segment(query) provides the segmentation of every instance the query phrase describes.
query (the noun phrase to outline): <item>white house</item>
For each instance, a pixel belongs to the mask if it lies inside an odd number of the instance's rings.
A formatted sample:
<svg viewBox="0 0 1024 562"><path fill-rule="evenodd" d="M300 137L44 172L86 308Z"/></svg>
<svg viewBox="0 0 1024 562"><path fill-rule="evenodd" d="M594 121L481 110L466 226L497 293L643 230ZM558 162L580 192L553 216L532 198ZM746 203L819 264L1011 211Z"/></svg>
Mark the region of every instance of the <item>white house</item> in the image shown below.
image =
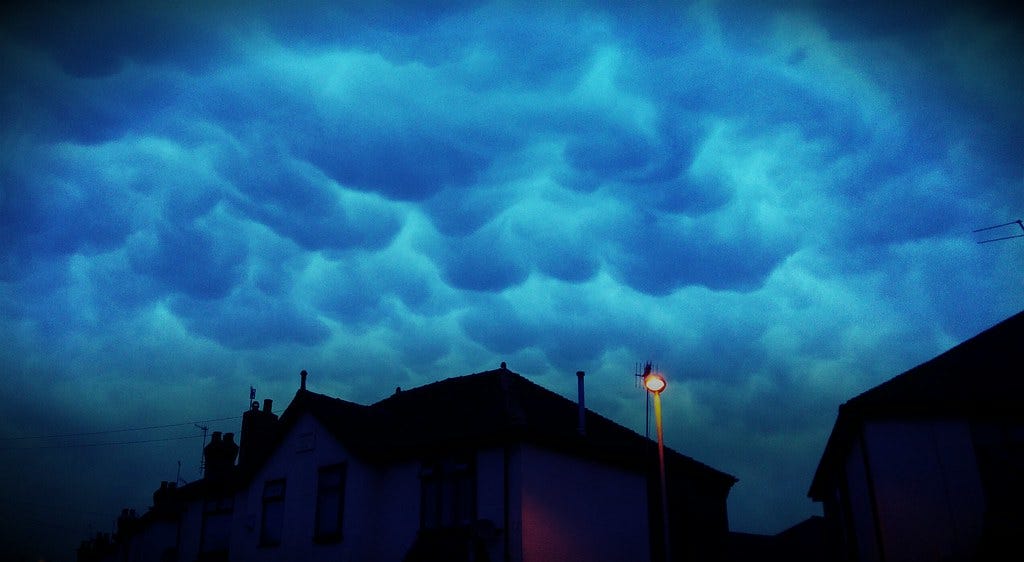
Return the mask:
<svg viewBox="0 0 1024 562"><path fill-rule="evenodd" d="M936 357L842 404L808 494L813 500L823 502L825 517L843 548L837 559L853 561L948 561L1020 559L1020 537L1024 536L1024 429L1024 311L1008 319Z"/></svg>
<svg viewBox="0 0 1024 562"><path fill-rule="evenodd" d="M496 370L450 379L399 392L368 407L309 391L304 371L299 391L278 420L269 402L244 414L240 451L231 434L216 434L206 449L206 475L202 481L176 488L165 485L160 500L115 542L119 560L232 561L366 560L381 561L546 561L551 560L638 561L663 559L656 447L653 442L502 367ZM736 479L669 449L667 459L671 548L674 560L723 560L728 532L726 497Z"/></svg>

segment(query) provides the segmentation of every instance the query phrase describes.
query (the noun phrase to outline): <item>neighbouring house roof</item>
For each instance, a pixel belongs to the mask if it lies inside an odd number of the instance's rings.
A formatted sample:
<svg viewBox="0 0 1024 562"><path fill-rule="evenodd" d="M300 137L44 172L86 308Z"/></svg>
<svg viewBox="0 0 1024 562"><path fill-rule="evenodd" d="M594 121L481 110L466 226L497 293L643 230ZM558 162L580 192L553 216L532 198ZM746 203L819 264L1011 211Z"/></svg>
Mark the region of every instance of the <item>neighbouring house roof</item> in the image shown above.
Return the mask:
<svg viewBox="0 0 1024 562"><path fill-rule="evenodd" d="M808 493L813 500L821 501L827 493L828 484L864 421L870 419L947 418L964 418L977 419L1024 415L1021 401L1024 396L1024 378L1021 367L1024 362L1024 310L939 355L853 398L840 406L837 418Z"/></svg>
<svg viewBox="0 0 1024 562"><path fill-rule="evenodd" d="M282 430L295 422L302 413L309 412L355 455L372 462L384 462L479 447L525 441L567 453L629 468L648 470L652 456L652 441L587 409L585 435L577 431L578 407L576 403L538 385L502 366L498 369L444 380L398 392L374 404L366 406L301 389L281 416ZM736 478L667 448L667 467L676 472L684 472L708 485L727 490L736 482Z"/></svg>
<svg viewBox="0 0 1024 562"><path fill-rule="evenodd" d="M824 560L830 560L834 547L831 543L832 537L829 533L824 517L812 516L774 535L768 535L738 532L729 532L729 560L733 562L744 562L756 560L760 562L818 562Z"/></svg>

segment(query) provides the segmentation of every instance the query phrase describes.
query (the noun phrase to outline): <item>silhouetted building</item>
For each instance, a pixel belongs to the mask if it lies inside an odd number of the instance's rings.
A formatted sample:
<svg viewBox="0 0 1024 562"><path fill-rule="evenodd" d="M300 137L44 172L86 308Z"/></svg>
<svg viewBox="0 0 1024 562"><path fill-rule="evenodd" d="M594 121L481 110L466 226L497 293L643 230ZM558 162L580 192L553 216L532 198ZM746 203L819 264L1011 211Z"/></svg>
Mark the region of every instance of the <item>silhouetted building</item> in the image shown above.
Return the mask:
<svg viewBox="0 0 1024 562"><path fill-rule="evenodd" d="M822 516L813 516L775 535L734 532L730 532L729 555L730 562L828 562L834 560L835 545L831 542L832 537Z"/></svg>
<svg viewBox="0 0 1024 562"><path fill-rule="evenodd" d="M235 460L239 452L239 446L234 443L234 433L222 433L218 431L214 431L211 436L211 440L204 448L204 477L213 480L224 480L233 476Z"/></svg>
<svg viewBox="0 0 1024 562"><path fill-rule="evenodd" d="M327 560L423 561L538 561L543 560L634 561L662 559L656 443L511 372L503 363L501 368L401 391L368 407L306 390L306 372L298 392L279 420L266 417L266 425L243 422L240 451L231 451L229 433L206 446L206 478L175 489L164 483L154 496L154 507L135 522L134 540L120 543L116 560L232 561ZM726 498L735 478L668 449L667 462L673 560L725 560L728 535ZM223 462L239 454L239 465L224 470ZM269 402L261 413L255 403L249 414L269 413Z"/></svg>
<svg viewBox="0 0 1024 562"><path fill-rule="evenodd" d="M262 411L258 402L253 401L249 410L243 414L238 462L239 466L244 468L252 464L257 464L270 454L273 443L273 436L278 420L278 416L272 412L272 400L265 399Z"/></svg>
<svg viewBox="0 0 1024 562"><path fill-rule="evenodd" d="M940 561L996 560L1008 552L1013 560L1020 556L1020 538L1024 536L1024 376L1024 311L1004 321L936 357L842 404L809 491L812 500L823 502L826 520L841 543L840 560L898 562L916 560Z"/></svg>
<svg viewBox="0 0 1024 562"><path fill-rule="evenodd" d="M109 533L102 533L98 532L95 536L82 541L76 552L76 558L77 562L98 562L116 559L117 553L117 547L112 541Z"/></svg>

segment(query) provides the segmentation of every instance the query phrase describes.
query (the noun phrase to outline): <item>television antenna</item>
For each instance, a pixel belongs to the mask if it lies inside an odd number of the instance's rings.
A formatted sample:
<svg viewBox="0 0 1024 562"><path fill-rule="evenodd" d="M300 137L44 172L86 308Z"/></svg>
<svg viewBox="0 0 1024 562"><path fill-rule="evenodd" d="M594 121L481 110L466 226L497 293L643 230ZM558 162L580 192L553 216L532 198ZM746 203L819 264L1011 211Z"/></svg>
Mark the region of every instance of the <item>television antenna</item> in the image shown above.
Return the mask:
<svg viewBox="0 0 1024 562"><path fill-rule="evenodd" d="M200 453L204 453L206 444L207 434L209 427L204 425L194 424L198 429L202 430L203 434L203 449ZM199 470L201 475L205 475L205 454L201 454L201 457Z"/></svg>
<svg viewBox="0 0 1024 562"><path fill-rule="evenodd" d="M996 225L985 227L972 231L973 233L986 232L998 229L1004 229L1012 225L1017 225L1021 230L1022 234L1007 234L1004 232L1001 236L999 232L995 233L995 237L984 239L977 242L979 244L1024 237L1024 222L1021 218L1017 220Z"/></svg>
<svg viewBox="0 0 1024 562"><path fill-rule="evenodd" d="M188 484L188 482L181 477L181 461L180 458L177 462L177 473L175 481L176 485Z"/></svg>
<svg viewBox="0 0 1024 562"><path fill-rule="evenodd" d="M650 391L649 393L644 385L645 378L652 372L652 364L649 360L644 366L642 374L639 369L639 364L635 365L634 374L635 386L644 390L645 400L646 398L645 415L645 437L650 440Z"/></svg>

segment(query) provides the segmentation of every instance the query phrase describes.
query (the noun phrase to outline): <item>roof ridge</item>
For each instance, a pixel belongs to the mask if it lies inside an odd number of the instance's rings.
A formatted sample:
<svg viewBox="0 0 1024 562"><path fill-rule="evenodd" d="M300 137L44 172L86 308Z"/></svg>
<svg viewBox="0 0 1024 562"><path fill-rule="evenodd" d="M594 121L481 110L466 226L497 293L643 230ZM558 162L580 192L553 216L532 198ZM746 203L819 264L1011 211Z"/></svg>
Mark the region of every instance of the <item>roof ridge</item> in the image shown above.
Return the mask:
<svg viewBox="0 0 1024 562"><path fill-rule="evenodd" d="M646 438L637 432L591 409L586 409L587 429L585 434L579 433L577 420L578 402L507 368L503 363L501 368L443 379L396 393L371 404L364 405L302 389L281 418L288 421L304 410L318 417L338 439L350 444L364 454L384 458L462 446L468 442L497 444L509 439L531 441L540 446L553 446L567 453L598 457L608 461L632 466L643 465ZM694 468L698 467L734 482L735 478L676 450L667 448L670 460ZM356 435L348 434L353 420L372 421L372 426ZM389 436L385 443L374 438L385 431Z"/></svg>
<svg viewBox="0 0 1024 562"><path fill-rule="evenodd" d="M1019 364L1024 358L1024 350L1019 341L1024 332L1024 310L987 328L941 353L859 394L840 405L835 421L807 494L816 501L822 498L832 469L864 420L878 417L965 416L969 418L980 417L1020 416L1019 399L1024 390L1024 380L1019 375Z"/></svg>
<svg viewBox="0 0 1024 562"><path fill-rule="evenodd" d="M947 382L946 377L954 376L943 368L957 366L961 362L974 360L980 350L984 350L983 355L989 354L993 351L1011 351L1011 349L989 349L1001 339L1006 337L1011 332L1024 331L1024 310L992 325L925 361L907 369L846 401L844 406L855 407L860 404L882 399L893 393L914 388L924 383ZM982 369L979 373L983 376L993 374Z"/></svg>
<svg viewBox="0 0 1024 562"><path fill-rule="evenodd" d="M404 397L406 397L410 394L417 394L429 391L444 386L454 385L471 378L482 378L486 376L500 374L504 372L521 377L523 376L513 372L504 367L504 362L502 368L440 379L407 389L397 388L396 392L377 401L366 407L372 407Z"/></svg>

